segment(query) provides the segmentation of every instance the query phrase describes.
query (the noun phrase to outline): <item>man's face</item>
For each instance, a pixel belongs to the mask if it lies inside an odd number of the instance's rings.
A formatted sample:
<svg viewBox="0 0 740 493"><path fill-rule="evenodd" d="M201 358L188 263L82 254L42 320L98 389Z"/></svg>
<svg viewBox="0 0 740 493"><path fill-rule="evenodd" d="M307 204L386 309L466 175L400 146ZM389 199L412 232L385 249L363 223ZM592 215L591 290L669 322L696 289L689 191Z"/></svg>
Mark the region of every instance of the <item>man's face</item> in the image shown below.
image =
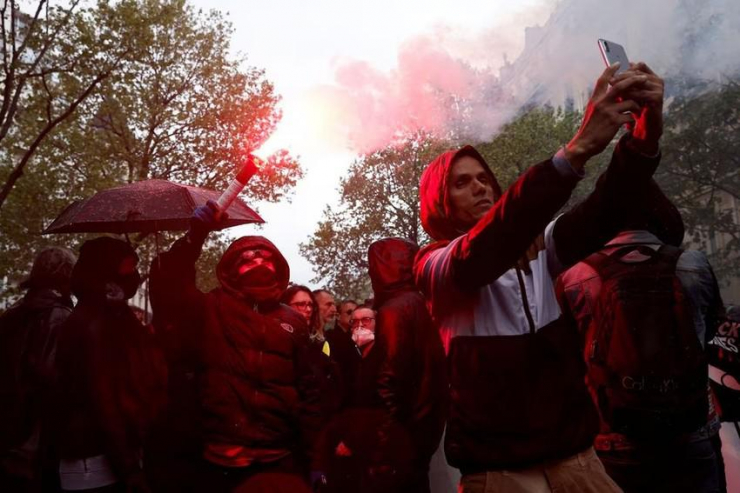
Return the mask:
<svg viewBox="0 0 740 493"><path fill-rule="evenodd" d="M369 308L356 308L351 315L351 321L350 323L353 331L358 329L361 327L369 330L375 333L375 315L373 310Z"/></svg>
<svg viewBox="0 0 740 493"><path fill-rule="evenodd" d="M462 156L453 163L448 180L448 191L454 219L462 226L467 229L476 224L493 205L494 201L493 187L490 176L478 160L469 156Z"/></svg>
<svg viewBox="0 0 740 493"><path fill-rule="evenodd" d="M324 325L334 320L336 316L337 311L334 298L331 294L324 292L318 292L315 296L319 309L319 315Z"/></svg>
<svg viewBox="0 0 740 493"><path fill-rule="evenodd" d="M352 312L357 308L357 304L350 302L344 302L340 307L337 320L340 327L345 331L349 330Z"/></svg>

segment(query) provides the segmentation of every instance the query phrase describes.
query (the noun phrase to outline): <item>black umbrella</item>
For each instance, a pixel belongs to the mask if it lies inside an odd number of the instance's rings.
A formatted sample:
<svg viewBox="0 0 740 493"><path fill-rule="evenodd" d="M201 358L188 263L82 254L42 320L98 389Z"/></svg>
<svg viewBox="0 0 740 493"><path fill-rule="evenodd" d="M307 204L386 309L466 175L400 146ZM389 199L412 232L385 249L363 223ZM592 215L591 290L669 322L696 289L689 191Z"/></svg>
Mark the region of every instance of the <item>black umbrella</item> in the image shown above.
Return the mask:
<svg viewBox="0 0 740 493"><path fill-rule="evenodd" d="M188 229L193 210L209 200L217 201L221 193L216 191L171 182L159 179L151 179L104 190L87 199L73 202L44 230L43 234L68 233L148 233L160 231L179 231ZM224 221L224 228L250 223L264 223L263 219L242 201L237 198L228 209L228 219Z"/></svg>

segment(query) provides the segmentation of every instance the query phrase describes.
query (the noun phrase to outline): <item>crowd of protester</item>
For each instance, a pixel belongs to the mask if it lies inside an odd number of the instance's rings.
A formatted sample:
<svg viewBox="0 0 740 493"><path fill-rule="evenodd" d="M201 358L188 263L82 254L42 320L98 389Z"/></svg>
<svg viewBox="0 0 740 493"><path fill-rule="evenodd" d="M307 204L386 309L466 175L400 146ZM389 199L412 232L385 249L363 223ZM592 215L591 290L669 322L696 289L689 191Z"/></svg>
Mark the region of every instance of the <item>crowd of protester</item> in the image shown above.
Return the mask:
<svg viewBox="0 0 740 493"><path fill-rule="evenodd" d="M215 269L219 287L205 294L196 287L196 264L209 233L219 228L226 215L213 201L195 210L189 231L148 266L153 322L145 325L129 301L140 285L139 258L127 241L104 236L83 243L78 255L56 246L40 252L23 287L27 294L0 318L0 490L24 492L90 491L102 492L430 492L429 463L443 438L446 461L461 472L459 492L726 492L719 429L721 419L738 419L737 322L727 317L712 269L703 253L681 249L685 229L680 215L652 179L661 157L663 81L642 63L618 75L610 66L598 80L577 135L550 158L529 168L504 192L481 154L470 145L443 153L428 165L420 182L420 219L433 242L422 249L403 238L383 238L368 245L367 265L374 298L364 301L336 300L330 291L291 283L289 264L271 241L259 236L240 237L229 246ZM559 215L592 157L601 153L625 124L631 128L617 142L609 165L585 200ZM716 385L709 378L709 361L721 374Z"/></svg>

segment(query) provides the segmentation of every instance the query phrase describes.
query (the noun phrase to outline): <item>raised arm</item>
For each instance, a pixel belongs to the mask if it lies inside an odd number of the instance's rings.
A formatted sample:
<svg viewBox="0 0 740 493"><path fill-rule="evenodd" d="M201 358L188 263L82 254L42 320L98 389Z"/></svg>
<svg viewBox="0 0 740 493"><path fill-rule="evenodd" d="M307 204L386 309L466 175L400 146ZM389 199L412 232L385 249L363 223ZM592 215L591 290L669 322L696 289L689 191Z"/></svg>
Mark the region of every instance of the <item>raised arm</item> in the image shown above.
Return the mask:
<svg viewBox="0 0 740 493"><path fill-rule="evenodd" d="M623 88L622 96L632 98L639 106L630 117L634 119L631 125L631 132L622 137L616 147L607 170L599 177L594 190L585 200L559 218L552 233L560 269L572 265L601 247L617 233L611 218L627 203L645 199L655 205L655 209L647 212L659 214L668 209L668 200L662 193L655 182L651 179L660 162L659 142L663 131L663 119L662 114L664 91L663 80L642 62L610 80L614 89L637 77L645 78L643 83ZM580 146L574 139L566 148L566 156L572 163L580 160ZM675 228L683 230L682 223ZM559 270L551 272L557 276Z"/></svg>
<svg viewBox="0 0 740 493"><path fill-rule="evenodd" d="M195 265L200 255L205 241L210 231L217 229L222 216L215 202L209 201L208 205L199 207L194 211L190 229L186 235L176 241L168 251L161 254L153 261L150 270L150 294L154 316L154 326L160 334L165 334L175 329L181 332L182 328L199 326L203 315L204 295L196 286L196 274Z"/></svg>
<svg viewBox="0 0 740 493"><path fill-rule="evenodd" d="M598 80L584 115L580 129L567 146L551 159L535 165L517 180L478 223L450 249L452 260L450 264L455 284L466 289L474 289L494 281L515 264L569 198L578 180L583 174L583 169L588 159L602 152L623 125L635 122L632 113L640 112L640 106L634 101L622 97L647 81L647 75L633 71L617 81L613 79L617 66L607 68Z"/></svg>

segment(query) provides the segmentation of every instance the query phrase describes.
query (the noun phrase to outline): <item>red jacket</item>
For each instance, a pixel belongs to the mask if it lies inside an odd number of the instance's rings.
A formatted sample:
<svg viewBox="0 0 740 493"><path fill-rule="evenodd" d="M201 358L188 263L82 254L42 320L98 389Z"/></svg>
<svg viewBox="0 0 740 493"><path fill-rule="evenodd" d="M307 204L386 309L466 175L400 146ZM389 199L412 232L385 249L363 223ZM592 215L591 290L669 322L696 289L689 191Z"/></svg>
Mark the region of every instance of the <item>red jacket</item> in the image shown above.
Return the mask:
<svg viewBox="0 0 740 493"><path fill-rule="evenodd" d="M242 448L241 455L247 454L250 462L269 462L294 452L308 451L316 436L320 423L316 383L308 363L309 338L305 322L297 312L275 301L256 304L238 296L237 290L224 285L229 277L222 274L223 266L245 249L257 246L272 251L278 272L279 281L284 289L289 276L288 264L274 245L262 237L245 237L234 242L222 259L218 271L222 287L205 294L196 289L194 263L200 253L201 245L191 243L186 236L174 244L172 248L153 262L151 276L151 295L157 329L162 332L172 358L186 360L196 372L202 411L202 433L205 446L233 446Z"/></svg>

